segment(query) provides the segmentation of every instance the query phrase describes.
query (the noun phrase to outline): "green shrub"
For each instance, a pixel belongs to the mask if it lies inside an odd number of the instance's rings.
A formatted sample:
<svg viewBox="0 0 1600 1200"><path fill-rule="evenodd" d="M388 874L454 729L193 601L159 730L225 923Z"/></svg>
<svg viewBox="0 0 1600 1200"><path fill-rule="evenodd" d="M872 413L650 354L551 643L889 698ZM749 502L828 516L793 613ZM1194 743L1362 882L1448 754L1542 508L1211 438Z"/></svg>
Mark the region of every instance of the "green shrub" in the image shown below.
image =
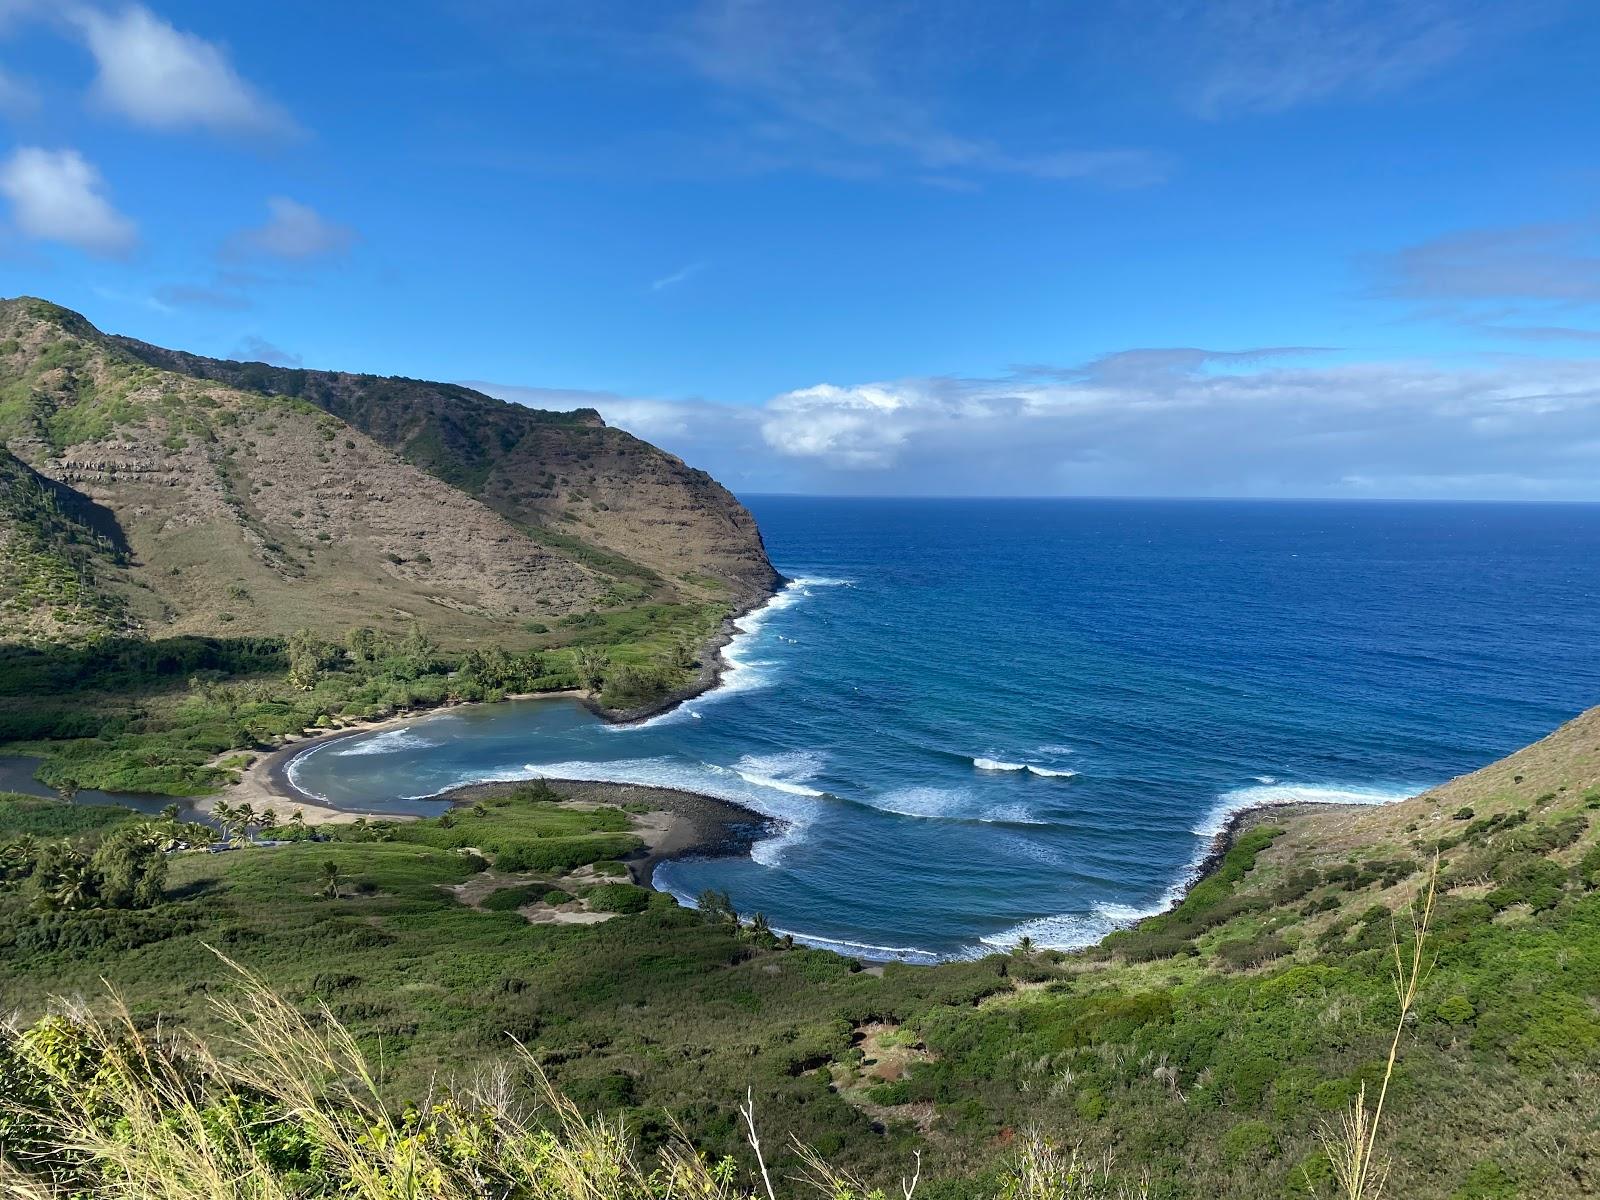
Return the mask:
<svg viewBox="0 0 1600 1200"><path fill-rule="evenodd" d="M1236 1125L1223 1135L1220 1145L1223 1161L1230 1166L1238 1166L1262 1161L1277 1153L1278 1145L1277 1140L1271 1128L1265 1123L1257 1120L1247 1120Z"/></svg>
<svg viewBox="0 0 1600 1200"><path fill-rule="evenodd" d="M648 905L651 894L649 890L630 883L608 883L590 887L582 895L591 911L630 914L642 912Z"/></svg>
<svg viewBox="0 0 1600 1200"><path fill-rule="evenodd" d="M910 1086L906 1080L896 1081L879 1083L865 1089L865 1095L872 1103L887 1107L903 1105L911 1100Z"/></svg>
<svg viewBox="0 0 1600 1200"><path fill-rule="evenodd" d="M481 902L481 907L491 911L513 911L534 904L543 898L547 890L547 885L540 883L530 883L495 890L487 895Z"/></svg>
<svg viewBox="0 0 1600 1200"><path fill-rule="evenodd" d="M1223 962L1236 969L1256 967L1293 952L1293 946L1277 936L1264 936L1256 938L1225 941L1217 945L1216 954Z"/></svg>

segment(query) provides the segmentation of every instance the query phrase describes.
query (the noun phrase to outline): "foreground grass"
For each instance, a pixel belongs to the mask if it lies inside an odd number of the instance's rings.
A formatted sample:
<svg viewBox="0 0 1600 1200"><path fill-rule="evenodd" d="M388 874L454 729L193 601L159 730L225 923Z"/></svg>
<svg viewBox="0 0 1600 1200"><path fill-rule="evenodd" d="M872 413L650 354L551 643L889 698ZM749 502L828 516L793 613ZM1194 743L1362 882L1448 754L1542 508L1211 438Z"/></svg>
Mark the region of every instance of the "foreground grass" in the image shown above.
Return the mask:
<svg viewBox="0 0 1600 1200"><path fill-rule="evenodd" d="M768 1166L753 1091L739 1111L755 1169L744 1170L731 1158L710 1159L681 1135L647 1153L623 1121L591 1116L556 1090L524 1047L464 1090L399 1110L387 1102L374 1065L349 1031L325 1005L308 1015L241 970L237 991L213 1001L225 1051L197 1038L152 1036L118 1003L105 1020L85 1006L67 1006L29 1028L0 1028L0 1194L20 1200L140 1198L144 1200L208 1200L337 1196L374 1200L424 1196L439 1200L510 1196L542 1200L752 1200L805 1193L840 1200L887 1200L885 1194L832 1167L819 1152L791 1138L799 1170L788 1178ZM1093 1200L1134 1194L1114 1185L1108 1171L1033 1136L1008 1153L989 1197ZM921 1183L920 1157L897 1189L903 1200L914 1200Z"/></svg>

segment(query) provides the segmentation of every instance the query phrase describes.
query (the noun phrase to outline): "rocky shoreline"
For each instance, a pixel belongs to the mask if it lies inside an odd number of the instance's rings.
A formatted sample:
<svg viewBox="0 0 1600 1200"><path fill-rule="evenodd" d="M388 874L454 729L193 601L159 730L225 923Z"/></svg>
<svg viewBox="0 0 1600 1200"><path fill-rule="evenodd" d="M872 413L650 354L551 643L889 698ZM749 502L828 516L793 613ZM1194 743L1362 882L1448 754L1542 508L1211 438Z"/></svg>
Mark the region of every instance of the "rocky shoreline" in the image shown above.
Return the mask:
<svg viewBox="0 0 1600 1200"><path fill-rule="evenodd" d="M734 857L746 855L756 843L782 831L783 823L741 805L704 794L647 785L571 780L552 777L542 779L560 792L567 803L582 806L611 806L646 811L637 831L646 845L622 859L635 883L653 888L655 869L663 862L684 858ZM524 781L471 784L444 793L438 798L459 807L509 794L528 784Z"/></svg>

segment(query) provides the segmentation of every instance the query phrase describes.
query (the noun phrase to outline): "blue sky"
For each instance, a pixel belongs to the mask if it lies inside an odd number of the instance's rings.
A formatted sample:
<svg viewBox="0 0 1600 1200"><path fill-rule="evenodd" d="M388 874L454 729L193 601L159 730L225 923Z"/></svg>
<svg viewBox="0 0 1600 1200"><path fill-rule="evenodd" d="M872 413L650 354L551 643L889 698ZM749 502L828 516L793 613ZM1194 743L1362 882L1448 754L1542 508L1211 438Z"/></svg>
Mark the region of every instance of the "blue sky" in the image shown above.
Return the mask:
<svg viewBox="0 0 1600 1200"><path fill-rule="evenodd" d="M103 328L209 354L467 381L536 405L588 404L745 490L971 494L1163 494L1600 498L1600 8L1590 4L1223 0L1206 3L774 3L744 0L235 5L0 2L0 294L38 293L82 311Z"/></svg>

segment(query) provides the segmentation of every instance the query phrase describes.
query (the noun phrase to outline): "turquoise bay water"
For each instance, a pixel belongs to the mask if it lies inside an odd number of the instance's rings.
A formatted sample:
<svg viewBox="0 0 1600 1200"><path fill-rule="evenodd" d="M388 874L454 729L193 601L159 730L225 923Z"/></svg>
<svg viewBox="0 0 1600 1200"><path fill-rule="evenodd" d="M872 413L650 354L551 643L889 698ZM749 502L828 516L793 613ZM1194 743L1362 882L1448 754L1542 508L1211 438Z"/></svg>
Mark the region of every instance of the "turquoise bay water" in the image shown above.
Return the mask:
<svg viewBox="0 0 1600 1200"><path fill-rule="evenodd" d="M553 775L670 785L734 799L789 823L748 858L671 862L657 881L686 899L711 886L816 945L915 960L978 953L1028 934L1042 944L1072 948L1171 902L1230 813L1252 803L1305 798L1380 802L1417 791L1516 749L1600 698L1600 506L1121 501L915 501L757 497L750 501L777 564L795 583L742 626L725 687L645 725L609 728L569 701L536 701L452 710L403 727L315 747L291 766L296 784L337 804L391 811L437 811L432 794L468 781Z"/></svg>

